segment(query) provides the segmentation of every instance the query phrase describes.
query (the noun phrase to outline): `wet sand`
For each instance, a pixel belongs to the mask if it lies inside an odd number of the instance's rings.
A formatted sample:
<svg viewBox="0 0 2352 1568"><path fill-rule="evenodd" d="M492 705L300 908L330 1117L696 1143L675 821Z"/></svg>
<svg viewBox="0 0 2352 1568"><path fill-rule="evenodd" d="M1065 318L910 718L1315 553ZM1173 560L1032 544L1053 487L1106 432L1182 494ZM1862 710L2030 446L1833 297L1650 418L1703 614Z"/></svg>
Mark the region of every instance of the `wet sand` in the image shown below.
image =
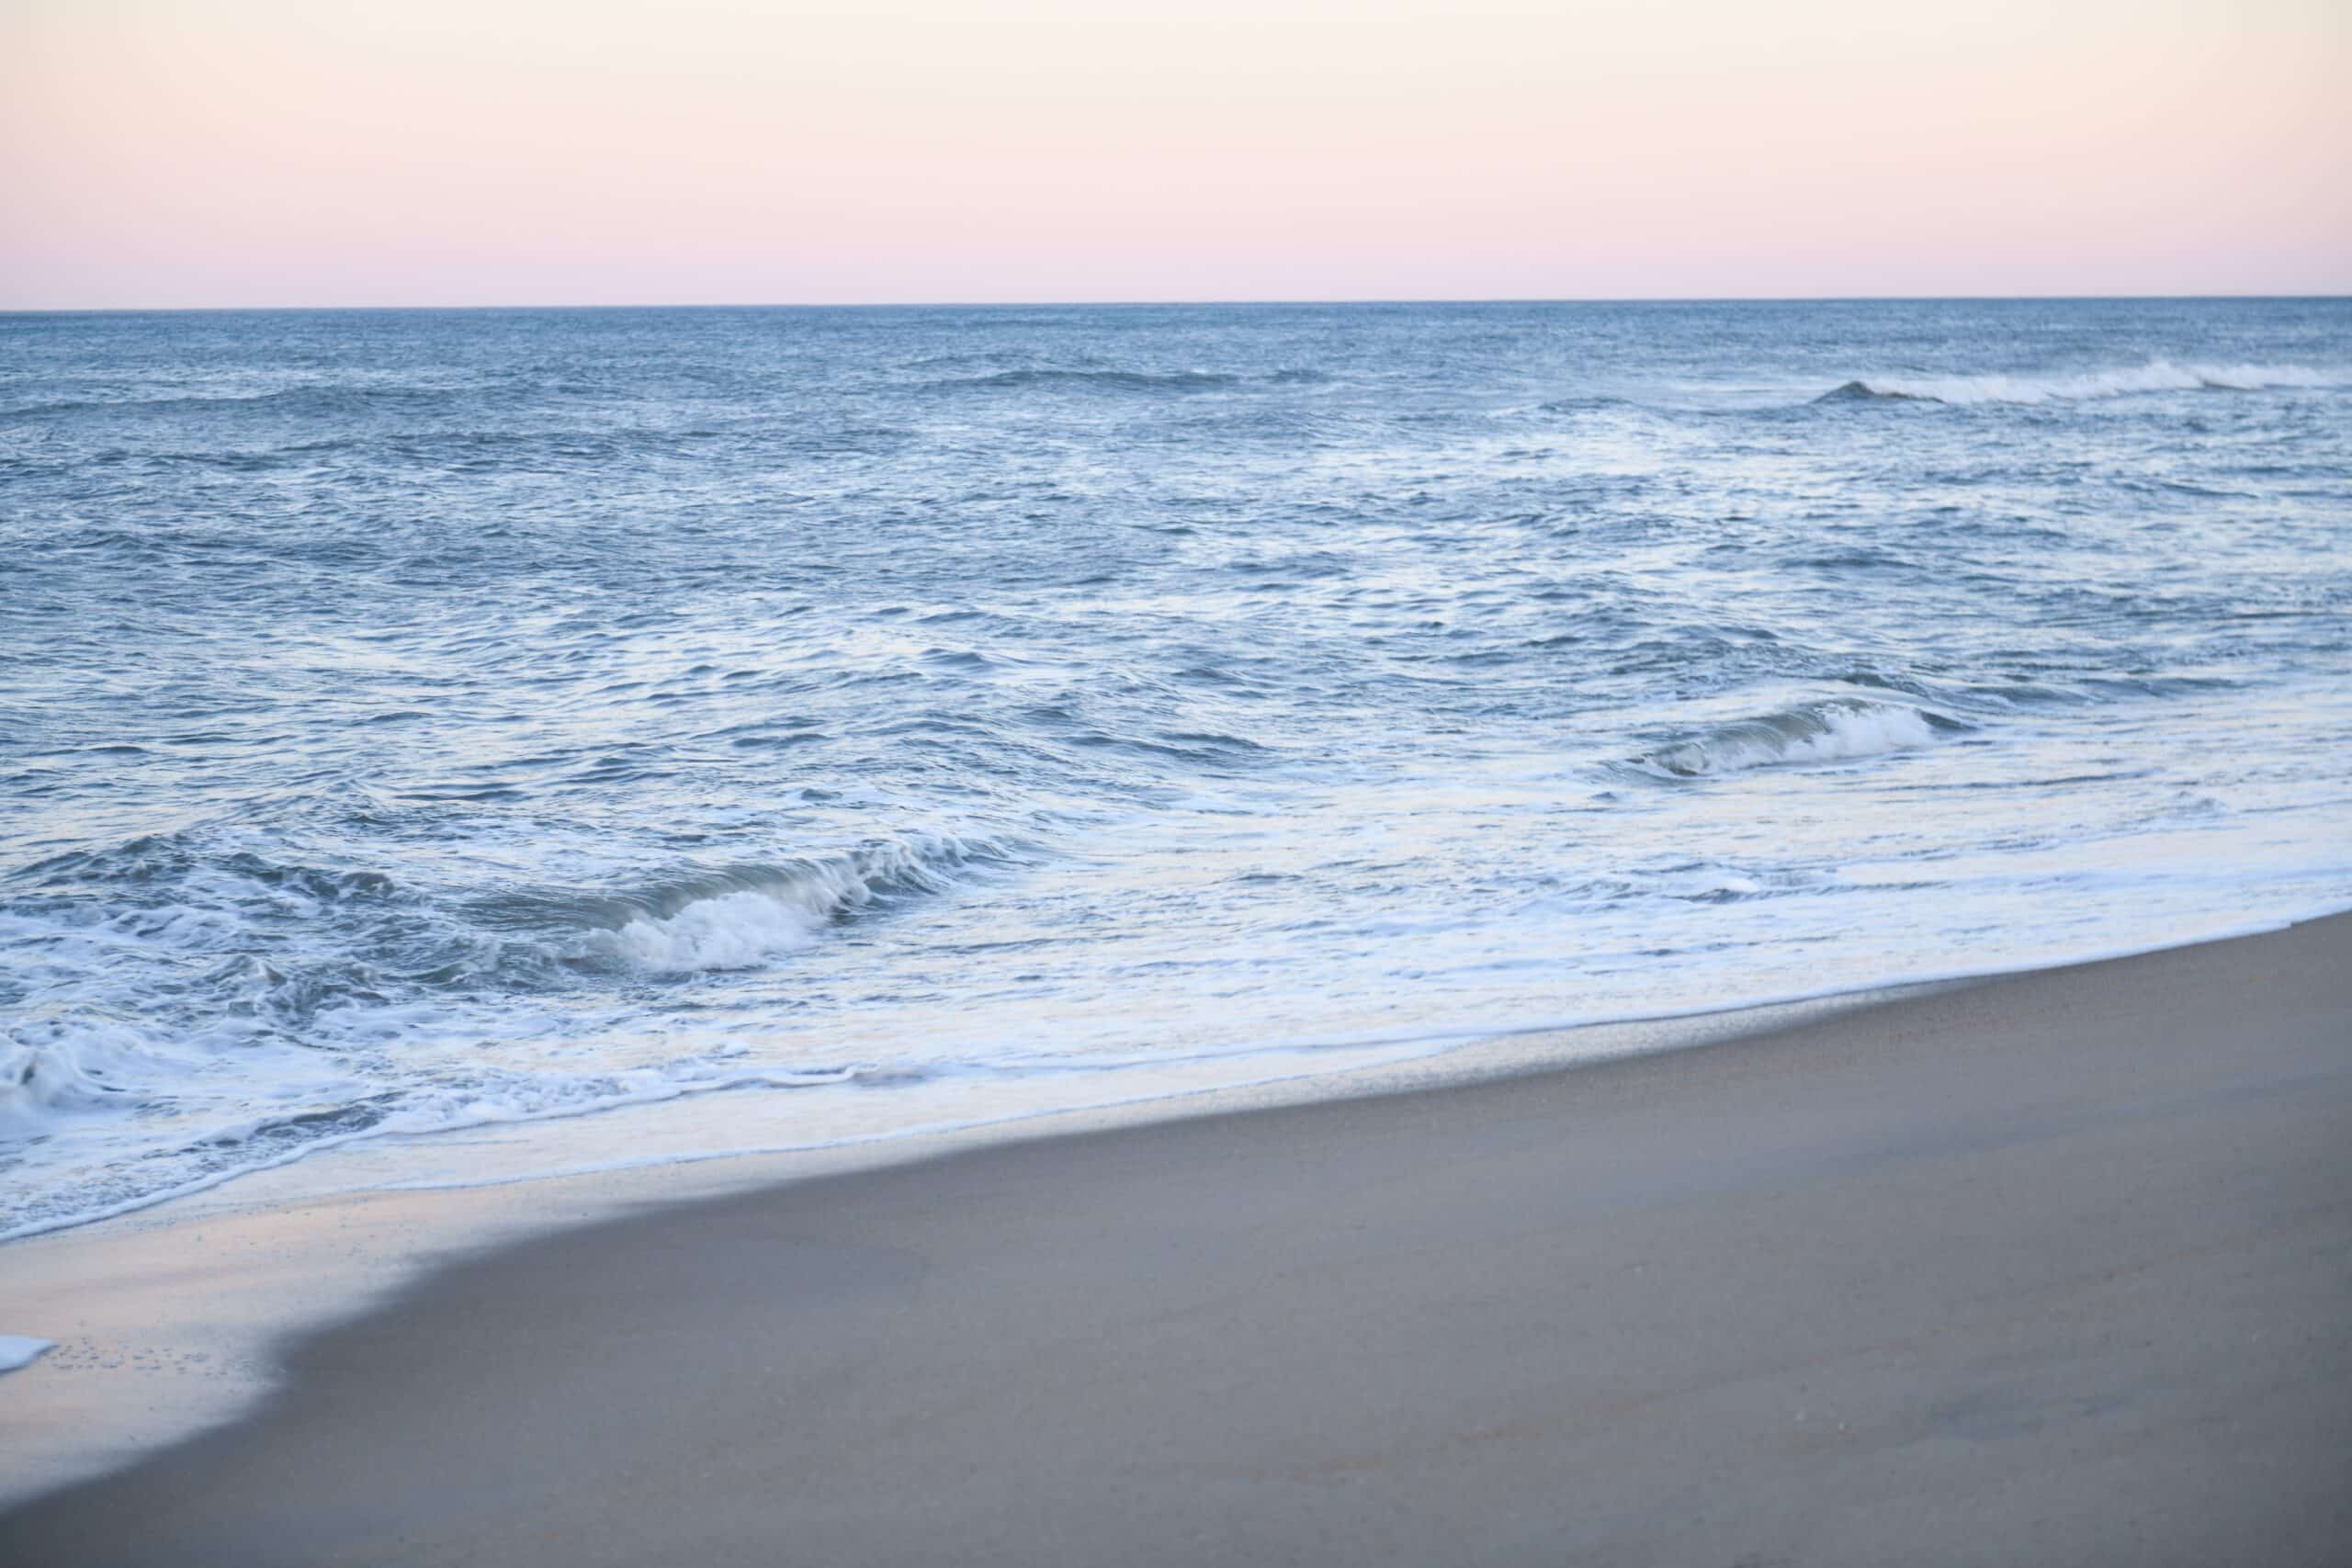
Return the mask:
<svg viewBox="0 0 2352 1568"><path fill-rule="evenodd" d="M2329 1563L2352 1552L2352 920L2341 916L2288 931L1913 996L1720 1045L1460 1087L1036 1140L642 1213L486 1252L290 1350L284 1389L249 1418L0 1517L0 1560L11 1563Z"/></svg>

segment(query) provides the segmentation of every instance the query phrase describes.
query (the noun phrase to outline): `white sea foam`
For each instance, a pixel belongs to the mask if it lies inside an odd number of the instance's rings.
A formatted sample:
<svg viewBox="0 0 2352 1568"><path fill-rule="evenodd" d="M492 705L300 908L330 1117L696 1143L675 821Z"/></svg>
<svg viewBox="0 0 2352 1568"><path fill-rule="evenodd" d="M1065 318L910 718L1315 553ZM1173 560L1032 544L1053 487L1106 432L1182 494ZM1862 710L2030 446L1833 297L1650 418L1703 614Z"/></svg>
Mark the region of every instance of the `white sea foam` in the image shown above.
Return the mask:
<svg viewBox="0 0 2352 1568"><path fill-rule="evenodd" d="M0 1335L0 1373L17 1371L29 1364L54 1346L54 1342L47 1339L28 1337Z"/></svg>
<svg viewBox="0 0 2352 1568"><path fill-rule="evenodd" d="M1993 374L1964 376L1868 376L1846 384L1834 394L1969 405L1993 403L2036 404L2177 391L2335 388L2352 380L2346 373L2296 366L2179 364L2160 358L2134 367L2057 374Z"/></svg>
<svg viewBox="0 0 2352 1568"><path fill-rule="evenodd" d="M119 1071L142 1054L135 1032L120 1024L102 1024L72 1030L44 1029L40 1038L29 1038L30 1029L0 1040L0 1132L22 1136L44 1130L51 1118L99 1106L119 1094L119 1084L109 1077L136 1077Z"/></svg>
<svg viewBox="0 0 2352 1568"><path fill-rule="evenodd" d="M695 901L671 917L640 917L597 942L612 953L650 968L674 972L746 968L776 954L808 946L842 905L821 887L773 892L741 891Z"/></svg>
<svg viewBox="0 0 2352 1568"><path fill-rule="evenodd" d="M136 1212L353 1145L570 1119L711 1094L760 1089L796 1089L854 1084L869 1074L861 1066L802 1069L741 1066L722 1058L700 1057L606 1074L521 1070L495 1075L475 1084L425 1088L409 1096L398 1111L379 1119L352 1122L345 1130L315 1131L334 1120L314 1115L261 1116L212 1126L180 1152L212 1149L219 1159L177 1181L141 1189L108 1202L96 1191L83 1194L84 1208L34 1217L0 1229L0 1243ZM306 1122L314 1129L300 1136L286 1135ZM871 1075L885 1081L909 1075L884 1071Z"/></svg>

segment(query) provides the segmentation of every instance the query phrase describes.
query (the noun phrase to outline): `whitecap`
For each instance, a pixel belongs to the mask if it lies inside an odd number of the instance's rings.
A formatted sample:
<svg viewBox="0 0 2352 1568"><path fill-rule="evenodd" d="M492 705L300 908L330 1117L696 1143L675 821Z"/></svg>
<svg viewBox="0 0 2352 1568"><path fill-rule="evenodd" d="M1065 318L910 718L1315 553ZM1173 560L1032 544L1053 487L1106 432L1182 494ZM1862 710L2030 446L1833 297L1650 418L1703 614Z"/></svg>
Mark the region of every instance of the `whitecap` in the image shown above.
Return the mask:
<svg viewBox="0 0 2352 1568"><path fill-rule="evenodd" d="M2282 389L2327 389L2347 384L2343 373L2297 366L2177 364L2159 357L2140 366L2065 373L1865 376L1845 383L1820 400L1870 399L1926 401L1963 406L1992 403L2036 404L2155 393L2206 390L2248 391Z"/></svg>
<svg viewBox="0 0 2352 1568"><path fill-rule="evenodd" d="M1849 700L1834 700L1723 725L1633 759L1633 766L1655 775L1683 779L1719 775L1770 766L1835 761L1917 749L1934 742L1939 728L1923 710L1905 705ZM1945 719L1942 724L1958 728L1957 721Z"/></svg>
<svg viewBox="0 0 2352 1568"><path fill-rule="evenodd" d="M686 881L642 902L647 905L615 929L591 937L591 950L658 971L678 973L747 968L812 944L831 922L895 891L942 891L955 869L973 860L1001 857L1003 850L993 843L945 834L873 845L846 854L726 871Z"/></svg>

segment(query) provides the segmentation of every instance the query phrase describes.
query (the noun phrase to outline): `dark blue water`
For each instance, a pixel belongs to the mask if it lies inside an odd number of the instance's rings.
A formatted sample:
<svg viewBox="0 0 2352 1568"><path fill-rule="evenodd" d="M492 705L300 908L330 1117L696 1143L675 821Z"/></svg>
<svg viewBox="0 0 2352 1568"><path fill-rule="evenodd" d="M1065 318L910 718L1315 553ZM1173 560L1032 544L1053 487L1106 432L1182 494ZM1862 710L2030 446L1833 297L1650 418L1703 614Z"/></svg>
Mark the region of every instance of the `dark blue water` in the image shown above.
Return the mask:
<svg viewBox="0 0 2352 1568"><path fill-rule="evenodd" d="M1178 1065L1702 1006L2145 946L2352 902L2352 303L2213 302L287 313L0 317L0 1187L10 1225L45 1226L343 1143L718 1091L786 1135L839 1104L1007 1107L1080 1074L1145 1095Z"/></svg>

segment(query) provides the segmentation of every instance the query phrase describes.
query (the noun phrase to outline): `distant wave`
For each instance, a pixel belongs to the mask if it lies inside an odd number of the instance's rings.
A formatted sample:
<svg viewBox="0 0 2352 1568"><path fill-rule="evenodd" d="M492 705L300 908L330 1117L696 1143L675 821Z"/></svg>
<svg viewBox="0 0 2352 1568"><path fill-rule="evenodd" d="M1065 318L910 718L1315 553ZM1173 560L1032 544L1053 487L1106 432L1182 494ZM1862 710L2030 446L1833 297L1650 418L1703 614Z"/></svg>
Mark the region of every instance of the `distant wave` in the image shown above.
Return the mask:
<svg viewBox="0 0 2352 1568"><path fill-rule="evenodd" d="M1939 731L1966 729L1962 722L1912 706L1852 699L1835 699L1720 726L1632 759L1631 766L1650 775L1679 779L1706 777L1777 765L1834 761L1913 749L1933 743Z"/></svg>
<svg viewBox="0 0 2352 1568"><path fill-rule="evenodd" d="M2244 365L2225 366L2181 365L2159 358L2138 367L2062 374L1871 377L1851 380L1815 400L1820 402L1874 400L1926 401L1957 405L1996 403L2031 404L2164 392L2206 390L2245 391L2279 389L2323 389L2347 385L2346 375L2303 367Z"/></svg>
<svg viewBox="0 0 2352 1568"><path fill-rule="evenodd" d="M956 870L970 863L1007 859L1007 849L988 840L930 835L825 857L727 870L682 881L619 903L634 910L616 927L596 931L590 940L591 951L663 973L744 968L812 943L831 922L890 894L943 892Z"/></svg>
<svg viewBox="0 0 2352 1568"><path fill-rule="evenodd" d="M980 377L953 378L933 383L937 389L1005 389L1035 387L1052 387L1146 393L1194 392L1227 389L1240 384L1242 378L1228 374L1195 371L1152 373L1114 370L1080 370L1043 368L1005 371Z"/></svg>
<svg viewBox="0 0 2352 1568"><path fill-rule="evenodd" d="M256 392L181 393L159 396L108 399L69 399L20 404L0 409L0 424L41 422L63 417L134 418L170 415L232 418L254 412L304 417L361 412L388 404L432 404L462 396L462 388L391 382L305 384Z"/></svg>

